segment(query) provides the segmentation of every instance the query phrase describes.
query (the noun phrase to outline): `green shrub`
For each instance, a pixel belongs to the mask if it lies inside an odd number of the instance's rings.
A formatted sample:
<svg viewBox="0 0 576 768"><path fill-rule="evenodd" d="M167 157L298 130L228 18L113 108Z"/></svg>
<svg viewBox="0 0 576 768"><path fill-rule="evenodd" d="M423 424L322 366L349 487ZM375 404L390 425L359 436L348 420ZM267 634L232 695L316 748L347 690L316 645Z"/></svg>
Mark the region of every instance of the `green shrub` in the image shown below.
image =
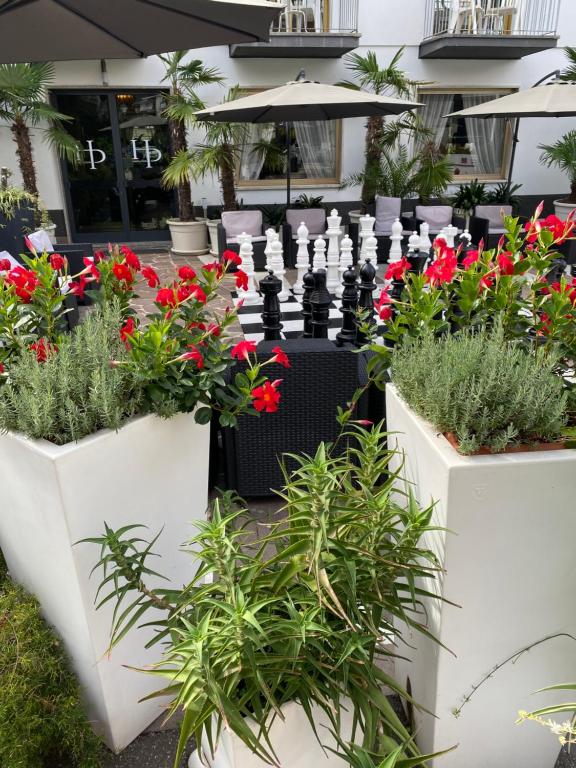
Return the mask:
<svg viewBox="0 0 576 768"><path fill-rule="evenodd" d="M89 313L84 322L70 335L63 337L58 353L48 355L46 362L38 362L35 352L27 351L10 367L8 380L0 389L0 429L20 432L32 438L43 438L57 444L63 444L78 440L103 428L118 429L125 420L137 412L141 396L130 374L123 366L111 367L111 361L125 359L126 351L117 331L121 324L120 311L116 306L102 306Z"/></svg>
<svg viewBox="0 0 576 768"><path fill-rule="evenodd" d="M402 397L419 415L433 424L440 431L453 433L459 442L461 452L468 454L484 447L494 452L501 452L510 444L554 441L559 437L566 422L567 402L562 380L555 372L557 361L553 354L546 355L542 349L531 354L517 344L505 341L502 329L491 331L483 330L475 334L468 331L455 335L438 338L428 335L418 340L408 340L395 351L392 362L392 379Z"/></svg>
<svg viewBox="0 0 576 768"><path fill-rule="evenodd" d="M0 584L0 764L4 768L97 768L100 764L100 743L90 728L81 704L79 687L75 677L70 670L59 640L41 617L37 601L6 577Z"/></svg>

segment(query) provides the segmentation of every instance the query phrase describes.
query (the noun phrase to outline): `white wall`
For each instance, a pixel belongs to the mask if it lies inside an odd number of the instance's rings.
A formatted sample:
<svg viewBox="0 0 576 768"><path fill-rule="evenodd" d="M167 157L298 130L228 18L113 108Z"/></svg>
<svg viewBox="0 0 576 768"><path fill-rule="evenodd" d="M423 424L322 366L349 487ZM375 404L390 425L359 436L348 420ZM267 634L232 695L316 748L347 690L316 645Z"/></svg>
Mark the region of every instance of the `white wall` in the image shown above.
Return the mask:
<svg viewBox="0 0 576 768"><path fill-rule="evenodd" d="M382 63L388 62L400 45L406 45L402 65L412 77L438 85L528 88L543 75L564 65L564 55L560 46L576 44L576 0L562 0L559 24L559 48L532 55L517 61L493 60L419 60L418 47L423 37L425 0L360 0L359 28L362 35L359 52L373 49ZM230 59L227 47L196 50L193 54L209 65L218 66L231 84L238 83L244 86L274 86L293 78L304 67L310 78L325 82L336 82L348 76L344 62L337 59ZM522 120L514 178L523 185L522 194L546 194L561 193L567 191L567 182L558 172L541 167L537 161L539 143L553 140L576 126L576 118L544 119ZM160 84L163 66L155 56L147 60L108 61L108 82L111 87L152 86ZM34 144L40 191L48 208L64 208L60 176L57 160L35 132ZM99 62L67 62L57 64L54 85L58 87L74 86L103 87ZM363 156L364 120L356 119L343 122L342 175L361 169ZM244 190L238 193L246 203L283 201L284 195L281 189ZM17 165L8 127L0 127L0 163L16 171ZM209 204L219 204L220 195L216 181L210 179L194 188L195 199L205 197ZM358 198L358 189L325 188L316 190L328 201L347 200ZM205 90L203 95L208 103L219 103L225 92L223 88L215 86ZM315 193L315 189L307 188L306 192Z"/></svg>

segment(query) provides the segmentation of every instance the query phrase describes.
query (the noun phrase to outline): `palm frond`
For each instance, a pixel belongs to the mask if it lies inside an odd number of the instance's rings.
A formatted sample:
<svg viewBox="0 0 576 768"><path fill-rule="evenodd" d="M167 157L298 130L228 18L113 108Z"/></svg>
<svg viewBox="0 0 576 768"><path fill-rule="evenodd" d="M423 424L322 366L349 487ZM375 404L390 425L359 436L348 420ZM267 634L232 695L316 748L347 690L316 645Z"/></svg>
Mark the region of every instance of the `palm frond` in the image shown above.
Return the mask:
<svg viewBox="0 0 576 768"><path fill-rule="evenodd" d="M64 158L73 166L78 166L81 156L80 152L81 148L79 143L59 122L55 122L43 131L44 138L50 147L56 150L60 157Z"/></svg>

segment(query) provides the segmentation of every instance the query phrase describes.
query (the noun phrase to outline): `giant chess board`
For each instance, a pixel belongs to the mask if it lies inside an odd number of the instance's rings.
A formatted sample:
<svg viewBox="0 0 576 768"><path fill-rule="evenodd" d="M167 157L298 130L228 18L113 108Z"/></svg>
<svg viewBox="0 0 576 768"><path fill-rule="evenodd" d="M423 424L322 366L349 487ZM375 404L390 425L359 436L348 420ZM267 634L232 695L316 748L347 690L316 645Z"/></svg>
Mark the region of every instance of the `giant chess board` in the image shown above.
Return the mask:
<svg viewBox="0 0 576 768"><path fill-rule="evenodd" d="M289 299L281 303L282 321L283 327L281 333L282 339L293 339L301 337L303 332L304 319L302 313L302 296L294 294L291 289ZM250 341L261 342L264 338L261 314L263 310L263 302L241 307L238 311L238 316L245 338ZM342 325L341 300L333 297L329 311L329 319L328 338L334 341ZM377 332L381 336L384 331L384 323L375 315L378 327Z"/></svg>

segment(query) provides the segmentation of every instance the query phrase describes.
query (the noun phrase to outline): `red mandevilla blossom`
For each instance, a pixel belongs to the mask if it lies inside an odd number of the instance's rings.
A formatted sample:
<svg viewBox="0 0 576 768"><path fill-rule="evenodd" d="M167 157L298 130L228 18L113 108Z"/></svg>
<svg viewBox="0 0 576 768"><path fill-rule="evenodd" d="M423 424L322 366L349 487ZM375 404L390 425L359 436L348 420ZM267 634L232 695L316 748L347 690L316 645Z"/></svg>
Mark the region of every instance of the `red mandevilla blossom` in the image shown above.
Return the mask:
<svg viewBox="0 0 576 768"><path fill-rule="evenodd" d="M0 272L5 272L10 271L11 267L11 262L7 259L0 259Z"/></svg>
<svg viewBox="0 0 576 768"><path fill-rule="evenodd" d="M483 288L487 289L491 288L494 283L496 278L496 274L495 270L491 270L484 275L481 279L479 284L479 288Z"/></svg>
<svg viewBox="0 0 576 768"><path fill-rule="evenodd" d="M254 388L251 393L254 408L259 412L272 413L278 411L278 404L281 398L281 395L277 388L281 380L277 380L273 382L266 381L262 386Z"/></svg>
<svg viewBox="0 0 576 768"><path fill-rule="evenodd" d="M247 360L250 353L256 353L256 342L252 341L243 340L235 345L231 350L231 358L239 360L245 359Z"/></svg>
<svg viewBox="0 0 576 768"><path fill-rule="evenodd" d="M142 269L141 273L143 277L148 283L149 287L154 288L159 286L160 282L159 277L157 273L151 266L146 266Z"/></svg>
<svg viewBox="0 0 576 768"><path fill-rule="evenodd" d="M210 323L206 331L208 335L216 337L220 336L222 332L222 329L218 324L214 323Z"/></svg>
<svg viewBox="0 0 576 768"><path fill-rule="evenodd" d="M113 273L119 282L123 282L127 285L133 283L135 278L133 273L128 264L124 263L115 262L112 269Z"/></svg>
<svg viewBox="0 0 576 768"><path fill-rule="evenodd" d="M105 260L106 260L106 255L103 251L99 250L98 250L94 252L94 257L93 259L95 263L99 263Z"/></svg>
<svg viewBox="0 0 576 768"><path fill-rule="evenodd" d="M67 260L61 255L57 253L50 254L50 262L51 268L55 271L60 271L66 266Z"/></svg>
<svg viewBox="0 0 576 768"><path fill-rule="evenodd" d="M397 280L404 279L404 276L410 265L406 257L402 257L400 261L390 263L384 277L387 280Z"/></svg>
<svg viewBox="0 0 576 768"><path fill-rule="evenodd" d="M99 281L101 276L100 271L95 265L96 259L89 258L84 256L83 262L88 272L94 279L94 280Z"/></svg>
<svg viewBox="0 0 576 768"><path fill-rule="evenodd" d="M46 338L42 337L38 341L31 344L29 349L35 352L38 362L46 362L50 354L54 354L58 351L58 347L50 342Z"/></svg>
<svg viewBox="0 0 576 768"><path fill-rule="evenodd" d="M178 302L175 294L174 289L165 287L159 290L154 301L161 306L166 307L175 307Z"/></svg>
<svg viewBox="0 0 576 768"><path fill-rule="evenodd" d="M391 319L393 315L393 310L391 306L392 300L387 291L383 289L380 294L379 301L375 304L375 308L381 320L385 321L385 322Z"/></svg>
<svg viewBox="0 0 576 768"><path fill-rule="evenodd" d="M85 289L88 282L85 276L80 274L77 281L71 281L69 284L69 289L71 293L80 299L85 299Z"/></svg>
<svg viewBox="0 0 576 768"><path fill-rule="evenodd" d="M465 269L469 269L472 264L476 263L479 259L479 250L470 250L467 254L462 261L462 263Z"/></svg>
<svg viewBox="0 0 576 768"><path fill-rule="evenodd" d="M130 349L130 342L129 340L133 335L136 327L134 319L131 315L120 329L120 338L125 344L128 349Z"/></svg>
<svg viewBox="0 0 576 768"><path fill-rule="evenodd" d="M275 346L272 350L275 356L271 358L269 362L274 362L286 368L290 368L291 366L289 359L286 353L279 346Z"/></svg>
<svg viewBox="0 0 576 768"><path fill-rule="evenodd" d="M514 274L514 262L511 257L511 253L505 251L498 254L497 259L499 269L501 274L505 276L510 276Z"/></svg>
<svg viewBox="0 0 576 768"><path fill-rule="evenodd" d="M218 279L222 276L223 272L223 268L221 263L215 261L204 265L203 269L209 272L215 272Z"/></svg>
<svg viewBox="0 0 576 768"><path fill-rule="evenodd" d="M6 277L6 281L14 286L15 294L21 299L23 303L30 303L33 293L39 285L40 281L34 271L21 266L17 266L12 269Z"/></svg>
<svg viewBox="0 0 576 768"><path fill-rule="evenodd" d="M196 285L191 286L191 294L195 300L202 304L206 304L207 300L206 294L200 286Z"/></svg>
<svg viewBox="0 0 576 768"><path fill-rule="evenodd" d="M198 349L196 345L190 343L189 348L191 350L182 354L180 359L185 360L191 360L195 362L198 369L204 369L204 359L201 353Z"/></svg>
<svg viewBox="0 0 576 768"><path fill-rule="evenodd" d="M0 375L4 374L5 372L5 368L4 364L0 362Z"/></svg>
<svg viewBox="0 0 576 768"><path fill-rule="evenodd" d="M436 284L449 283L452 281L457 270L457 259L454 253L453 249L446 248L443 255L435 260L425 271L426 281L433 285Z"/></svg>
<svg viewBox="0 0 576 768"><path fill-rule="evenodd" d="M236 288L240 290L248 290L248 275L242 270L239 268L235 274Z"/></svg>
<svg viewBox="0 0 576 768"><path fill-rule="evenodd" d="M240 256L235 252L229 249L224 251L223 258L225 261L229 261L236 266L240 266L242 262Z"/></svg>
<svg viewBox="0 0 576 768"><path fill-rule="evenodd" d="M193 268L187 265L183 265L178 271L179 276L181 280L188 281L193 281L196 277L196 273Z"/></svg>
<svg viewBox="0 0 576 768"><path fill-rule="evenodd" d="M137 271L141 270L141 265L140 261L138 257L131 249L124 245L120 249L121 253L124 255L126 264L133 269Z"/></svg>

